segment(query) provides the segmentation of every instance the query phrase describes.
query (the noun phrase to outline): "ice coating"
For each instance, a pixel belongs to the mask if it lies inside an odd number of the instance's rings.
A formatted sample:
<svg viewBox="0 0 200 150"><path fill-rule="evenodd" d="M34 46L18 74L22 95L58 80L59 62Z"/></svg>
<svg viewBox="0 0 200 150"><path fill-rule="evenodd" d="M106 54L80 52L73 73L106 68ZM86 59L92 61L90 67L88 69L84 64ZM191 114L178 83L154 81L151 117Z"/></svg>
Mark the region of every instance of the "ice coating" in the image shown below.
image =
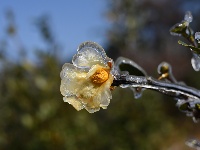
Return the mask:
<svg viewBox="0 0 200 150"><path fill-rule="evenodd" d="M200 150L200 141L196 139L191 139L185 142L187 143L184 143L188 146L197 150Z"/></svg>
<svg viewBox="0 0 200 150"><path fill-rule="evenodd" d="M142 88L131 88L131 90L132 90L134 94L134 98L137 99L138 99L142 96L142 92L145 90Z"/></svg>
<svg viewBox="0 0 200 150"><path fill-rule="evenodd" d="M121 57L120 57L116 60L115 65L116 69L120 71L123 71L121 70L120 66L123 65L129 65L130 69L129 70L136 70L136 71L140 73L140 75L145 76L147 76L147 74L142 67L141 67L133 61L127 58ZM126 75L126 80L129 81L135 80L133 81L137 83L143 82L139 80L141 79L136 77L137 76L132 76L128 74L134 74L134 71L132 72L129 71L129 72L126 71L125 73L124 71L122 72L125 77ZM142 95L142 91L143 93L144 89L139 87L132 87L130 88L133 92L135 100L136 99L140 98ZM131 87L128 85L122 85L124 84L120 85L120 87L124 88ZM128 69L126 67L127 71Z"/></svg>
<svg viewBox="0 0 200 150"><path fill-rule="evenodd" d="M171 65L170 64L166 62L163 62L159 64L157 70L158 73L161 74L169 72L171 72L172 68L171 70Z"/></svg>
<svg viewBox="0 0 200 150"><path fill-rule="evenodd" d="M79 52L73 57L72 61L73 65L77 67L87 68L91 67L96 64L103 65L101 66L107 67L108 65L107 63L112 60L106 56L106 54L104 50L101 46L96 43L92 42L85 42L80 45L77 50Z"/></svg>
<svg viewBox="0 0 200 150"><path fill-rule="evenodd" d="M61 92L62 95L67 97L74 96L76 92L76 91L80 90L78 88L80 84L82 84L84 78L85 80L87 73L82 71L79 69L73 66L72 64L67 63L63 65L63 68L60 74L60 76L62 80L61 79L61 84L60 88Z"/></svg>
<svg viewBox="0 0 200 150"><path fill-rule="evenodd" d="M190 23L192 22L193 18L193 17L190 11L187 11L184 17L184 21L183 19L180 23L175 24L172 28L171 26L170 33L171 35L176 36L182 36L184 32L185 33L189 35L194 33L190 33L193 32L191 29L188 29Z"/></svg>
<svg viewBox="0 0 200 150"><path fill-rule="evenodd" d="M184 20L190 23L191 21L192 23L193 17L190 11L187 11L184 17Z"/></svg>
<svg viewBox="0 0 200 150"><path fill-rule="evenodd" d="M109 104L112 97L110 89L112 83L114 79L111 70L112 70L113 62L110 58L107 57L102 47L97 44L93 42L85 42L80 45L77 53L73 58L73 64L67 63L63 65L61 73L60 72L61 82L60 90L63 97L64 102L67 102L73 106L76 110L80 110L85 108L89 113L93 113L97 111L101 108L106 109Z"/></svg>
<svg viewBox="0 0 200 150"><path fill-rule="evenodd" d="M200 32L196 32L195 35L195 39L199 41L197 42L200 43Z"/></svg>
<svg viewBox="0 0 200 150"><path fill-rule="evenodd" d="M193 68L195 71L199 71L200 69L200 58L197 54L193 54L193 58L191 59L191 63Z"/></svg>
<svg viewBox="0 0 200 150"><path fill-rule="evenodd" d="M177 81L173 75L172 70L172 68L170 64L166 62L163 62L159 64L157 70L158 74L159 72L160 77L158 78L159 80L163 79L167 79L174 83L177 83Z"/></svg>
<svg viewBox="0 0 200 150"><path fill-rule="evenodd" d="M196 116L195 110L199 108L197 108L198 106L199 104L200 106L200 100L198 99L194 99L188 98L190 99L178 99L176 106L178 107L180 111L185 112L188 117L192 117L192 118L195 123L199 122L200 119L197 117Z"/></svg>
<svg viewBox="0 0 200 150"><path fill-rule="evenodd" d="M117 70L122 71L120 68L120 65L127 64L131 66L132 67L131 69L134 70L132 68L139 70L137 71L140 71L142 75L143 74L145 77L147 74L142 67L141 68L138 64L131 60L127 58L121 57L119 57L115 62L115 66ZM129 73L130 75L130 72Z"/></svg>

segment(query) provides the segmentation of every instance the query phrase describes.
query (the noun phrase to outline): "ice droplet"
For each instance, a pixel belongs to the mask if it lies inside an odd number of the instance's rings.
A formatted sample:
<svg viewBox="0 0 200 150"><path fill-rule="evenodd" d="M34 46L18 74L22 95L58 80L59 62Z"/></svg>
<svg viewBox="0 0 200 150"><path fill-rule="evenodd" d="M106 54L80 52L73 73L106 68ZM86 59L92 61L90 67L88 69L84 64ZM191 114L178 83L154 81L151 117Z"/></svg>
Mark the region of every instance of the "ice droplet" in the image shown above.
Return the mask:
<svg viewBox="0 0 200 150"><path fill-rule="evenodd" d="M184 17L184 20L190 23L191 21L192 23L193 17L190 11L187 11Z"/></svg>
<svg viewBox="0 0 200 150"><path fill-rule="evenodd" d="M161 74L171 72L172 68L171 70L171 65L170 64L166 62L163 62L159 64L157 70L158 73Z"/></svg>
<svg viewBox="0 0 200 150"><path fill-rule="evenodd" d="M131 90L132 90L134 94L134 98L137 99L139 99L142 95L142 93L144 89L142 88L131 88Z"/></svg>
<svg viewBox="0 0 200 150"><path fill-rule="evenodd" d="M195 71L199 71L200 69L200 58L197 54L193 54L193 58L191 59L191 63L193 68Z"/></svg>
<svg viewBox="0 0 200 150"><path fill-rule="evenodd" d="M200 32L196 32L195 34L195 38L198 42L199 44L200 42Z"/></svg>

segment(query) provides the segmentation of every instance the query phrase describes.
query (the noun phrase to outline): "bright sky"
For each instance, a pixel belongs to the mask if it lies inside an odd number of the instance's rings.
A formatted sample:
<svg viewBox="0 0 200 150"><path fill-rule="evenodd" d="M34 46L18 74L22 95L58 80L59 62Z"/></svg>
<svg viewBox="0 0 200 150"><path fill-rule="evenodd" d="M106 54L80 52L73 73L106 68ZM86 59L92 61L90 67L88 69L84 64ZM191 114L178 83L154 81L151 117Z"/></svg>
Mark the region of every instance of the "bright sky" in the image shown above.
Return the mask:
<svg viewBox="0 0 200 150"><path fill-rule="evenodd" d="M0 38L5 37L5 31L6 23L5 14L6 10L11 9L15 15L16 23L19 31L19 35L22 42L27 49L31 51L35 48L44 46L42 40L42 39L38 33L34 24L34 19L46 14L50 16L51 21L53 29L53 33L55 33L57 40L61 45L63 50L63 54L60 54L65 58L70 57L76 53L76 50L79 44L87 40L94 41L102 45L105 41L105 36L106 30L108 26L108 22L104 16L107 5L106 0L61 0L57 1L41 0L42 1L34 0L36 1L19 0L15 1L11 0L5 0L0 2ZM12 53L17 53L14 48Z"/></svg>

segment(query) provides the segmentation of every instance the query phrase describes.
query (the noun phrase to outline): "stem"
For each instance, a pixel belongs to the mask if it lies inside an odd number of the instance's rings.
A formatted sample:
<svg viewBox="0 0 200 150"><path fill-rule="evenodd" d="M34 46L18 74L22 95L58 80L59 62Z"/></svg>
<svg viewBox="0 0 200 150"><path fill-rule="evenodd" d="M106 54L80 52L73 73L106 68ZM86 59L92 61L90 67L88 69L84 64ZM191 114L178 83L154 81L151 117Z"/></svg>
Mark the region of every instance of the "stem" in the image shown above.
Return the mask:
<svg viewBox="0 0 200 150"><path fill-rule="evenodd" d="M194 37L194 35L191 28L189 27L187 28L189 32L189 35L187 34L186 33L184 37L195 47L198 48L198 44Z"/></svg>
<svg viewBox="0 0 200 150"><path fill-rule="evenodd" d="M182 98L187 99L200 100L200 90L187 86L174 83L170 83L154 79L153 77L149 77L137 76L127 75L129 76L121 76L116 80L114 80L113 85L114 86L120 86L125 88L128 87L142 88L154 90L167 95L177 98L182 99Z"/></svg>

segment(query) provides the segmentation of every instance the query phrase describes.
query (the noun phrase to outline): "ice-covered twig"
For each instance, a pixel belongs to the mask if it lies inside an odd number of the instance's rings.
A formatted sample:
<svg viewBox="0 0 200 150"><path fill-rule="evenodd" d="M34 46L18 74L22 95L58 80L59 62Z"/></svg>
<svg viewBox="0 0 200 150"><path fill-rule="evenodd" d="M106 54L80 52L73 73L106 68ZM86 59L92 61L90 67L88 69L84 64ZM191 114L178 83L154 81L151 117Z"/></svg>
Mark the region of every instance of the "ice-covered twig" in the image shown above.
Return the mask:
<svg viewBox="0 0 200 150"><path fill-rule="evenodd" d="M123 88L130 87L138 88L142 88L154 90L167 95L172 96L175 98L181 98L194 99L199 101L200 103L200 91L191 87L177 84L166 82L159 80L157 80L152 77L135 76L131 75L126 76L120 75L119 76L117 79L115 79L112 85L115 86L119 86Z"/></svg>
<svg viewBox="0 0 200 150"><path fill-rule="evenodd" d="M170 33L173 35L178 36L176 35L184 37L190 44L188 44L184 42L179 40L178 43L184 46L189 48L192 52L193 54L193 58L192 56L191 62L192 66L195 71L200 71L200 38L200 32L196 32L194 35L194 32L190 26L189 26L193 19L191 12L187 11L184 18L181 22L176 24L170 29Z"/></svg>
<svg viewBox="0 0 200 150"><path fill-rule="evenodd" d="M200 150L200 141L196 139L191 139L185 142L187 143L184 143L188 146L197 150Z"/></svg>
<svg viewBox="0 0 200 150"><path fill-rule="evenodd" d="M189 116L193 118L194 122L198 122L200 118L200 90L195 89L195 88L180 84L163 81L152 78L154 77L146 76L148 77L138 76L128 75L124 76L122 73L122 75L118 75L118 76L113 82L112 86L119 86L123 88L130 88L147 89L154 90L161 93L166 95L171 96L176 100L177 100L177 106L180 110L184 112Z"/></svg>
<svg viewBox="0 0 200 150"><path fill-rule="evenodd" d="M121 57L116 60L115 68L115 72L113 72L114 78L114 82L113 80L112 86L118 86L124 88L129 88L133 89L134 94L135 98L139 98L139 96L142 96L142 92L146 89L148 89L153 90L172 97L177 101L177 106L180 110L184 112L189 116L193 118L194 122L197 122L200 118L200 90L198 90L192 87L187 86L186 84L182 82L178 82L173 75L171 65L165 62L162 62L158 67L158 72L160 76L158 79L156 79L148 75L147 74L142 67L141 67L133 61L129 59L122 57ZM136 71L131 71L131 70L135 70ZM127 71L124 70L129 70Z"/></svg>

